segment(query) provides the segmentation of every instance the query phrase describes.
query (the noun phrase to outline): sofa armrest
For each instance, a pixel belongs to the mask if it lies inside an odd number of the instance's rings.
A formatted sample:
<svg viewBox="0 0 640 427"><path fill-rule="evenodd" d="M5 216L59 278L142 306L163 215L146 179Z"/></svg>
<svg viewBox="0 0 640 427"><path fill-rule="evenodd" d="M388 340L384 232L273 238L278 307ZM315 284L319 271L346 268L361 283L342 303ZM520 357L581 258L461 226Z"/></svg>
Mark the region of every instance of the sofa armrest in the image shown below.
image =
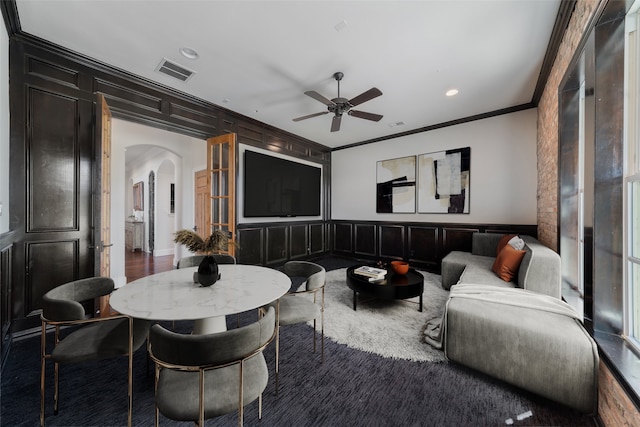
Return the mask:
<svg viewBox="0 0 640 427"><path fill-rule="evenodd" d="M530 236L522 235L521 238L526 242L526 254L521 263L518 275L518 286L528 290L548 295L560 299L562 290L561 273L561 262L560 257L556 252L545 246L536 239Z"/></svg>

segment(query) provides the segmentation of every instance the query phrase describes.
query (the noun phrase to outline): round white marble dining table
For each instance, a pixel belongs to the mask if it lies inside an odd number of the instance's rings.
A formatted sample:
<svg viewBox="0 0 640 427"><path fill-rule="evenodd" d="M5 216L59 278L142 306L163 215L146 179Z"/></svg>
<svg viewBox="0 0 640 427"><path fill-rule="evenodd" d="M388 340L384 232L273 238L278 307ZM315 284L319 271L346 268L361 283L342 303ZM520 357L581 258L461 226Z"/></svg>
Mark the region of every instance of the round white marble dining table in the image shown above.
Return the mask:
<svg viewBox="0 0 640 427"><path fill-rule="evenodd" d="M136 318L151 320L195 320L193 334L213 333L226 330L225 316L255 309L278 299L290 289L291 281L287 275L275 269L260 266L237 264L220 264L218 269L222 277L211 286L204 287L194 282L193 277L197 267L172 270L147 276L131 282L113 292L110 297L110 305L115 311Z"/></svg>

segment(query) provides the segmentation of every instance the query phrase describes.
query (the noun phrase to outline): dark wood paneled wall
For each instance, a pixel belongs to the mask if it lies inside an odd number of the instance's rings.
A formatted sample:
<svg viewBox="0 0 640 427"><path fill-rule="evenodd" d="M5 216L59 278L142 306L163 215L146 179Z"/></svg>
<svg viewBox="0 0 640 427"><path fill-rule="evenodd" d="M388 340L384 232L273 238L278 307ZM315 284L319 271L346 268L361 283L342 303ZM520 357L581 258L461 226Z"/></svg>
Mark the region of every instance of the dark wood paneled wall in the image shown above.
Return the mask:
<svg viewBox="0 0 640 427"><path fill-rule="evenodd" d="M96 93L102 93L115 117L204 139L226 133L236 133L238 143L273 151L323 165L323 217L328 218L330 210L330 148L321 145L164 86L159 85L36 38L21 33L10 36L10 143L11 169L10 195L12 262L10 272L12 282L2 281L2 313L11 320L10 333L38 326L41 296L57 285L92 275L94 259L92 231L97 221L93 208L95 193L92 178L97 172L95 159L99 149L94 142ZM327 235L318 236L318 228L299 224L266 229L262 235L242 235L247 259L258 259L259 263L272 264L291 258L302 258L312 252L326 252ZM11 304L3 297L12 291Z"/></svg>
<svg viewBox="0 0 640 427"><path fill-rule="evenodd" d="M0 235L0 354L3 366L5 357L9 349L10 339L10 334L9 334L11 322L12 302L12 274L14 233L9 232Z"/></svg>
<svg viewBox="0 0 640 427"><path fill-rule="evenodd" d="M312 258L330 252L327 244L328 226L325 221L295 222L285 222L254 224L244 224L237 227L238 240L239 248L237 252L238 263L270 266L278 266L290 260L296 260Z"/></svg>
<svg viewBox="0 0 640 427"><path fill-rule="evenodd" d="M442 258L452 250L471 251L472 239L472 234L476 232L505 234L509 233L530 235L537 238L537 225L529 225L420 223L406 223L366 221L353 221L342 220L330 222L330 233L333 244L330 250L333 254L367 260L376 261L405 260L417 267L421 267L433 272L439 272Z"/></svg>

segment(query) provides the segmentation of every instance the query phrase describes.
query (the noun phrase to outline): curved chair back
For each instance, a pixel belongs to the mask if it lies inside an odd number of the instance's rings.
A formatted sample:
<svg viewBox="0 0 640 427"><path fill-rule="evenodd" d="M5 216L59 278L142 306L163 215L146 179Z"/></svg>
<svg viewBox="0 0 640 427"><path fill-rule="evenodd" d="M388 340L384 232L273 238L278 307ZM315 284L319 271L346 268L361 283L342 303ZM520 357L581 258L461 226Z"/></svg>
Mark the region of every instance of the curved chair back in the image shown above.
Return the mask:
<svg viewBox="0 0 640 427"><path fill-rule="evenodd" d="M115 289L113 279L105 277L92 277L71 282L60 285L46 293L43 297L42 303L43 317L48 320L55 321L65 321L82 320L85 315L85 308L79 303L103 296L108 295Z"/></svg>
<svg viewBox="0 0 640 427"><path fill-rule="evenodd" d="M275 335L275 310L271 307L262 318L252 324L224 332L200 335L194 334L181 334L170 331L158 324L152 326L150 332L151 355L154 360L174 365L187 366L193 366L222 365L248 357L268 344Z"/></svg>
<svg viewBox="0 0 640 427"><path fill-rule="evenodd" d="M193 256L189 256L181 258L178 262L177 267L178 269L191 267L198 266L204 257L204 255L191 255Z"/></svg>
<svg viewBox="0 0 640 427"><path fill-rule="evenodd" d="M301 277L305 278L305 287L307 291L309 291L321 288L325 285L326 270L321 265L306 261L290 261L284 264L283 271L288 277Z"/></svg>
<svg viewBox="0 0 640 427"><path fill-rule="evenodd" d="M190 256L184 257L180 259L177 265L177 269L198 266L202 260L206 255L194 255ZM236 259L232 255L226 254L213 254L215 261L219 264L236 264Z"/></svg>
<svg viewBox="0 0 640 427"><path fill-rule="evenodd" d="M269 374L262 350L276 335L276 311L272 306L261 319L249 325L224 332L200 335L192 334L179 334L168 330L157 324L152 327L150 333L150 354L156 365L156 418L155 425L159 426L159 412L174 420L185 421L196 421L203 427L205 418L209 418L238 410L240 426L243 420L243 406L259 398L261 411L261 395L266 387ZM185 402L185 396L199 397ZM238 394L238 398L233 400L233 394Z"/></svg>

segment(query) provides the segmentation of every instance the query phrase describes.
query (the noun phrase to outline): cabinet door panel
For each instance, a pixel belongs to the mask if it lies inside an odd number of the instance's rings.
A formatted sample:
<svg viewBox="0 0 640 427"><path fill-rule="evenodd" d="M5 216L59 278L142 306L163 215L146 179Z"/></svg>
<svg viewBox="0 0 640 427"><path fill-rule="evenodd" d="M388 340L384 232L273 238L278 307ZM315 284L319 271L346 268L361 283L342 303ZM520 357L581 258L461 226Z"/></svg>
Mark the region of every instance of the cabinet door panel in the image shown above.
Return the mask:
<svg viewBox="0 0 640 427"><path fill-rule="evenodd" d="M239 255L237 261L242 264L257 265L265 265L264 246L264 228L246 228L238 231Z"/></svg>
<svg viewBox="0 0 640 427"><path fill-rule="evenodd" d="M379 255L383 258L391 258L404 259L405 235L404 226L393 226L381 225L379 228L380 241L379 246Z"/></svg>
<svg viewBox="0 0 640 427"><path fill-rule="evenodd" d="M376 256L376 226L372 224L355 224L355 253L358 254L370 256Z"/></svg>
<svg viewBox="0 0 640 427"><path fill-rule="evenodd" d="M309 227L310 250L311 254L318 254L323 252L325 247L324 240L324 236L325 224L310 224Z"/></svg>
<svg viewBox="0 0 640 427"><path fill-rule="evenodd" d="M439 246L438 237L439 235L437 227L432 227L408 226L409 261L413 263L415 261L428 263L432 265L439 265Z"/></svg>
<svg viewBox="0 0 640 427"><path fill-rule="evenodd" d="M266 239L267 245L266 256L267 254L266 263L269 264L276 264L285 262L288 258L288 227L282 226L275 227L270 227L266 229Z"/></svg>
<svg viewBox="0 0 640 427"><path fill-rule="evenodd" d="M307 225L294 225L290 227L290 259L302 258L306 256L308 247L307 230Z"/></svg>

